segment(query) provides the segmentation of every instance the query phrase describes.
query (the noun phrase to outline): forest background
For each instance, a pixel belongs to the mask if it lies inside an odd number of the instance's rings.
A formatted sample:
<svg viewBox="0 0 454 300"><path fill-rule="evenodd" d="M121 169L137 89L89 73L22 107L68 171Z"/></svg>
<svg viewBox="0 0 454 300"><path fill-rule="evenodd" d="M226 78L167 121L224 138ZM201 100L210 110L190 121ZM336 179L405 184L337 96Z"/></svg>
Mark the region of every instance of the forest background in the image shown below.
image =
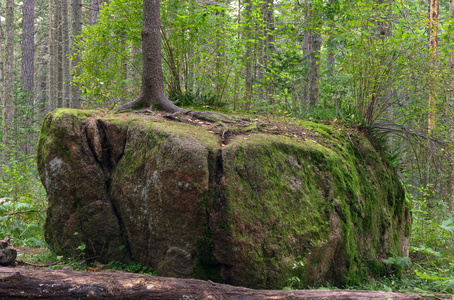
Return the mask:
<svg viewBox="0 0 454 300"><path fill-rule="evenodd" d="M302 118L350 129L365 128L385 151L398 172L413 206L413 226L409 257L392 257L385 261L394 275L375 280L365 278L364 285L351 288L382 290L454 292L454 192L453 148L454 120L454 2L445 0L193 0L162 0L161 5L161 31L164 83L167 95L175 104L196 109L223 110L265 114L287 118ZM46 248L42 231L47 201L35 167L36 146L40 123L44 115L58 107L109 109L132 100L139 94L141 80L141 50L142 0L37 0L5 0L0 3L0 95L1 99L0 140L0 238L9 235L16 246ZM48 253L32 259L77 263ZM298 288L299 278L293 276L288 283L289 288Z"/></svg>

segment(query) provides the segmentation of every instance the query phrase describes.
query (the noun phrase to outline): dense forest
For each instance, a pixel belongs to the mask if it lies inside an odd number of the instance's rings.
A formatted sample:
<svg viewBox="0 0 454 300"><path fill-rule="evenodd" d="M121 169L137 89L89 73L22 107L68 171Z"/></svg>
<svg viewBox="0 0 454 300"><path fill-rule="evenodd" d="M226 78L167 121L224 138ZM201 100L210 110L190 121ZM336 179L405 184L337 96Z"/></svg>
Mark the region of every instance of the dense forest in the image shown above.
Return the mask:
<svg viewBox="0 0 454 300"><path fill-rule="evenodd" d="M453 135L454 131L454 2L433 0L185 0L162 0L161 5L161 28L162 64L166 94L176 105L201 110L225 110L313 120L352 130L363 127L387 154L399 174L413 208L413 226L409 257L391 257L385 262L396 275L378 280L366 280L362 289L454 292L454 217ZM44 115L58 107L93 109L111 109L134 99L140 91L142 68L141 38L142 0L63 0L59 1L5 0L0 3L0 93L1 97L0 148L0 238L8 234L15 245L25 247L45 247L42 229L47 201L36 171L35 157L40 123ZM48 254L33 258L39 260L64 260ZM298 278L289 278L289 287L298 287Z"/></svg>

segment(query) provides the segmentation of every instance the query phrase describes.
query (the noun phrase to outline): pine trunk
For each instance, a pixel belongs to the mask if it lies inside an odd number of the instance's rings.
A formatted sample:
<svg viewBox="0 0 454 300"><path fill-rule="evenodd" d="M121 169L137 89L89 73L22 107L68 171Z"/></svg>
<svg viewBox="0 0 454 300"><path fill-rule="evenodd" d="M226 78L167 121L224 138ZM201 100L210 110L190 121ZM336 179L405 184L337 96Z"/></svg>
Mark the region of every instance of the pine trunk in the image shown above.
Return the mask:
<svg viewBox="0 0 454 300"><path fill-rule="evenodd" d="M95 25L97 23L99 15L100 7L98 0L91 0L91 4L90 2L91 8L91 25Z"/></svg>
<svg viewBox="0 0 454 300"><path fill-rule="evenodd" d="M57 98L58 102L57 107L63 107L63 57L64 59L63 52L63 46L62 13L62 1L55 1L55 16L54 20L55 20L54 24L56 32L56 42L57 54L56 58L57 58L55 66L56 70L57 90Z"/></svg>
<svg viewBox="0 0 454 300"><path fill-rule="evenodd" d="M37 86L38 91L37 92L37 98L40 105L38 109L39 114L39 118L43 117L46 111L47 99L47 78L49 70L48 65L48 61L46 57L48 54L48 46L43 44L40 48L39 61L40 68L42 72L41 73L39 78L39 82Z"/></svg>
<svg viewBox="0 0 454 300"><path fill-rule="evenodd" d="M68 58L69 52L69 35L68 12L68 0L61 0L62 8L62 22L61 26L62 30L62 50L63 56L62 54L63 63L62 61L63 67L63 107L70 107L70 62Z"/></svg>
<svg viewBox="0 0 454 300"><path fill-rule="evenodd" d="M14 63L14 0L6 0L5 26L5 73L4 87L3 108L2 114L3 120L3 143L7 150L3 152L3 161L5 161L9 154L7 149L12 145L13 136L12 138L12 133L14 109L13 101L14 85L14 71L13 73Z"/></svg>
<svg viewBox="0 0 454 300"><path fill-rule="evenodd" d="M27 98L27 102L23 104L29 107L25 110L30 113L26 120L29 129L32 127L34 117L33 115L34 107L34 45L34 0L23 0L23 9L22 30L23 34L22 41L22 54L21 77L21 83L23 87L23 90ZM28 143L23 144L23 149L27 155L32 152L32 146ZM33 135L29 133L28 140L33 140Z"/></svg>
<svg viewBox="0 0 454 300"><path fill-rule="evenodd" d="M143 24L141 33L142 37L143 70L142 73L142 82L140 95L136 99L117 108L119 110L131 108L146 107L152 108L155 106L159 109L169 112L180 112L184 111L175 105L164 95L163 77L161 59L161 43L160 20L160 1L154 0L145 0L143 4Z"/></svg>
<svg viewBox="0 0 454 300"><path fill-rule="evenodd" d="M252 90L253 72L253 68L252 64L253 60L252 55L252 38L253 38L251 26L252 20L252 5L251 0L245 0L244 3L246 10L244 22L245 22L244 33L246 41L245 62L245 109L251 109L252 99Z"/></svg>
<svg viewBox="0 0 454 300"><path fill-rule="evenodd" d="M437 56L438 40L437 41L438 27L438 11L439 5L438 0L429 0L429 45L432 55L433 60L435 60ZM428 112L428 131L431 135L435 127L435 110L436 112L435 103L435 86L434 81L429 89ZM433 69L432 77L435 77L435 73ZM431 78L432 82L433 81L437 80L435 78Z"/></svg>
<svg viewBox="0 0 454 300"><path fill-rule="evenodd" d="M319 66L320 58L321 40L321 36L319 32L315 29L311 29L308 33L309 41L309 71L308 94L307 98L308 100L308 109L316 105L318 100L319 94L319 72L320 64Z"/></svg>
<svg viewBox="0 0 454 300"><path fill-rule="evenodd" d="M57 57L56 34L54 15L54 9L55 1L49 0L49 51L49 90L48 88L49 93L48 100L46 104L47 106L47 111L51 111L57 107L57 71L56 73Z"/></svg>
<svg viewBox="0 0 454 300"><path fill-rule="evenodd" d="M73 59L71 64L71 68L74 69L80 62L80 58L78 55L74 55L77 53L77 48L75 44L75 40L77 36L81 34L82 28L81 14L82 12L82 4L81 0L71 0L71 22L72 20L71 29L71 53L74 58ZM81 97L81 92L78 85L71 79L70 98L71 103L70 107L75 108L80 108L82 100ZM76 76L80 72L77 70L75 70L76 74L72 76Z"/></svg>

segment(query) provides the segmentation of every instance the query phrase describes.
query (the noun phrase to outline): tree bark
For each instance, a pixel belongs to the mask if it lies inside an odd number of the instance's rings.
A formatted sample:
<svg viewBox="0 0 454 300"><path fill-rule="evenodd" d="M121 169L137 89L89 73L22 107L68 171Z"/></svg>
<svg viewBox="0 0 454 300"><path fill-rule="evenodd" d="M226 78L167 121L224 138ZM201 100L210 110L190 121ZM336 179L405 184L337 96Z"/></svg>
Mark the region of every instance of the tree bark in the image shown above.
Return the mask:
<svg viewBox="0 0 454 300"><path fill-rule="evenodd" d="M49 0L48 4L49 10L49 73L49 86L48 93L49 91L48 100L46 104L47 111L51 111L57 107L57 76L56 72L57 56L56 36L55 23L55 18L54 9L55 1Z"/></svg>
<svg viewBox="0 0 454 300"><path fill-rule="evenodd" d="M454 193L453 189L454 185L454 151L448 147L447 150L447 166L446 170L447 176L446 186L445 190L447 194L446 197L448 204L449 210L452 214L454 211ZM454 74L454 47L452 46L454 35L451 33L449 37L449 45L451 45L449 52L450 56L448 58L448 69L452 77ZM449 130L451 139L453 138L454 130L454 118L449 110L445 110L444 117L450 126ZM447 90L446 98L445 107L452 107L453 102L454 92L452 88ZM454 19L454 0L449 0L449 19L452 20Z"/></svg>
<svg viewBox="0 0 454 300"><path fill-rule="evenodd" d="M14 74L13 70L14 66L14 0L7 0L6 5L5 24L6 22L5 35L5 75L4 86L3 109L2 113L3 119L3 142L7 149L11 144L12 136L11 136L13 124L14 107L13 104L14 82ZM8 154L6 150L3 153L3 161L5 161Z"/></svg>
<svg viewBox="0 0 454 300"><path fill-rule="evenodd" d="M134 100L128 103L122 105L117 108L119 110L131 108L146 107L153 108L154 105L159 109L169 112L179 112L183 111L171 102L164 94L163 79L161 60L160 20L160 0L144 0L143 7L143 22L141 34L142 38L143 67L142 78L142 83L140 95Z"/></svg>
<svg viewBox="0 0 454 300"><path fill-rule="evenodd" d="M433 60L435 60L437 56L438 40L437 41L438 27L438 11L439 5L438 0L429 0L429 47L431 51ZM435 128L435 117L434 115L436 110L435 105L435 85L433 82L429 90L428 111L428 132L430 136ZM431 80L435 82L435 70L432 70L432 76Z"/></svg>
<svg viewBox="0 0 454 300"><path fill-rule="evenodd" d="M225 77L224 70L226 55L225 51L224 30L224 22L225 14L221 10L217 10L215 18L216 20L216 32L215 53L216 57L215 66L215 94L217 97L217 101L222 102L223 93L225 88ZM215 5L222 7L224 0L218 0Z"/></svg>
<svg viewBox="0 0 454 300"><path fill-rule="evenodd" d="M274 85L272 73L270 72L270 68L272 68L272 62L273 54L275 51L275 41L274 32L275 28L274 19L274 0L267 0L262 4L263 6L262 11L264 19L265 26L264 31L264 35L267 39L263 39L263 54L264 62L262 66L266 74L266 80L264 88L264 96L267 101L268 105L274 105Z"/></svg>
<svg viewBox="0 0 454 300"><path fill-rule="evenodd" d="M99 0L91 0L91 25L95 25L97 23L99 15L100 9Z"/></svg>
<svg viewBox="0 0 454 300"><path fill-rule="evenodd" d="M38 99L40 105L39 108L39 118L43 117L46 111L47 89L48 64L46 57L48 53L48 46L44 44L40 46L40 52L39 63L43 74L41 74L37 88L38 90L37 94L39 95L37 99Z"/></svg>
<svg viewBox="0 0 454 300"><path fill-rule="evenodd" d="M21 83L23 87L23 91L26 95L27 99L27 103L23 105L28 106L28 112L30 113L26 120L29 129L33 124L34 117L33 113L34 109L34 30L34 0L23 0L23 7L22 30L23 35L22 40L22 54L21 77ZM23 145L26 154L30 154L33 151L31 146L28 142ZM30 134L27 140L32 140L34 135Z"/></svg>
<svg viewBox="0 0 454 300"><path fill-rule="evenodd" d="M75 73L73 76L77 76L79 72L76 68L74 71L74 67L80 63L80 58L78 55L74 55L77 53L77 48L75 44L75 40L77 36L79 36L82 30L82 23L81 18L82 4L81 0L71 0L71 22L72 20L71 29L71 55L75 58L72 60L71 67ZM71 104L70 107L75 108L80 108L82 101L81 96L81 92L78 85L71 79L70 100Z"/></svg>
<svg viewBox="0 0 454 300"><path fill-rule="evenodd" d="M2 105L3 105L3 101L4 93L3 95L4 87L4 75L3 77L4 71L4 51L3 53L4 38L5 38L2 25L2 23L0 20L0 97ZM2 9L1 7L0 5L0 7Z"/></svg>
<svg viewBox="0 0 454 300"><path fill-rule="evenodd" d="M309 109L317 104L319 95L319 71L320 67L319 63L320 61L321 39L322 38L318 28L320 27L320 21L319 17L313 10L313 4L308 2L306 9L306 21L308 24L308 29L304 36L303 47L303 51L308 60L307 94L305 95L307 100L307 108Z"/></svg>
<svg viewBox="0 0 454 300"><path fill-rule="evenodd" d="M123 272L80 272L69 270L53 270L31 269L20 267L13 268L0 267L0 298L27 298L80 299L84 298L91 299L226 299L303 299L307 300L324 299L341 299L346 300L361 299L365 300L380 299L411 300L420 300L433 299L435 297L416 294L353 290L258 290L193 279L183 279L160 277ZM451 299L451 295L443 294L435 294L436 299Z"/></svg>
<svg viewBox="0 0 454 300"><path fill-rule="evenodd" d="M308 109L316 105L318 101L319 93L319 74L320 64L319 66L320 58L321 40L321 36L319 32L315 28L308 31L309 41L309 71L308 94L307 98L308 100Z"/></svg>
<svg viewBox="0 0 454 300"><path fill-rule="evenodd" d="M68 0L61 0L62 8L62 22L61 26L62 30L62 50L63 56L62 54L63 63L62 61L63 67L63 104L62 102L63 107L70 107L70 62L68 58L69 52L69 35L68 12Z"/></svg>
<svg viewBox="0 0 454 300"><path fill-rule="evenodd" d="M246 10L244 21L245 22L244 33L246 41L245 62L245 109L247 110L251 108L252 102L252 96L253 74L253 66L252 62L253 62L252 40L253 38L251 25L252 21L252 5L251 0L245 0L244 3Z"/></svg>
<svg viewBox="0 0 454 300"><path fill-rule="evenodd" d="M57 51L56 52L57 56L56 57L56 62L54 66L55 68L57 84L57 107L63 107L63 62L64 58L63 51L63 46L62 13L62 1L55 1L55 6L54 15L55 13L54 21L55 35L56 39L55 42Z"/></svg>
<svg viewBox="0 0 454 300"><path fill-rule="evenodd" d="M24 93L27 93L27 103L30 107L33 106L33 100L34 78L34 0L23 0L23 7L22 30L23 34L22 39L22 54L21 77L21 81L23 88Z"/></svg>

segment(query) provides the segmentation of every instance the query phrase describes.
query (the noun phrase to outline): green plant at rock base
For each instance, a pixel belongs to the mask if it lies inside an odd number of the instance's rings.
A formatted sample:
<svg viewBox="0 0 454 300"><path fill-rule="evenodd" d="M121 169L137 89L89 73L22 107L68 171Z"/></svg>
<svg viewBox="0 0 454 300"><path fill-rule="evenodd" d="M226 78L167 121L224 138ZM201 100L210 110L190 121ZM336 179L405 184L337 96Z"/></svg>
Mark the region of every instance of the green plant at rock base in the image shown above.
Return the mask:
<svg viewBox="0 0 454 300"><path fill-rule="evenodd" d="M140 263L131 262L128 264L117 261L112 261L105 265L105 268L119 270L135 273L151 275L156 276L158 275L156 271L153 270L153 268L141 265Z"/></svg>
<svg viewBox="0 0 454 300"><path fill-rule="evenodd" d="M390 272L398 277L401 277L405 269L410 266L411 262L410 258L406 257L391 257L383 260L383 264L384 263L391 268Z"/></svg>

